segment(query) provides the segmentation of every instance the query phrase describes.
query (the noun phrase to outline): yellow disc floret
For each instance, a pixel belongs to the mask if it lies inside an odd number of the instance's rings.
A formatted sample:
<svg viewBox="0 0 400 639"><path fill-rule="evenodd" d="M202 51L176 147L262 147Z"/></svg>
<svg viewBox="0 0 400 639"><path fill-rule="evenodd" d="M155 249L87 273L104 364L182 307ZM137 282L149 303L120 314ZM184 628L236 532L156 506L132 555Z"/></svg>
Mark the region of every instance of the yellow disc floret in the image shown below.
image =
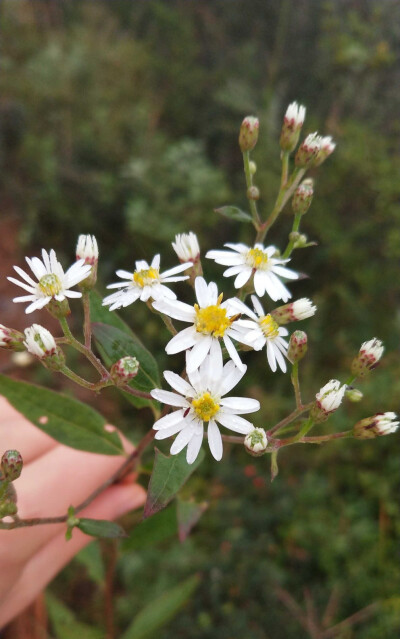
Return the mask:
<svg viewBox="0 0 400 639"><path fill-rule="evenodd" d="M143 269L139 271L135 271L133 274L133 280L136 284L142 288L147 285L151 285L155 283L155 281L159 281L159 270L151 267L148 269Z"/></svg>
<svg viewBox="0 0 400 639"><path fill-rule="evenodd" d="M200 419L207 422L215 416L218 412L220 408L219 404L215 400L210 394L209 392L206 392L196 399L192 399L192 406L195 412Z"/></svg>
<svg viewBox="0 0 400 639"><path fill-rule="evenodd" d="M266 267L268 261L268 257L266 253L262 250L258 248L254 248L249 250L246 256L246 263L254 269L262 269Z"/></svg>
<svg viewBox="0 0 400 639"><path fill-rule="evenodd" d="M278 323L274 320L270 314L265 315L267 316L262 317L259 321L260 326L263 333L266 338L273 339L279 336L279 327Z"/></svg>
<svg viewBox="0 0 400 639"><path fill-rule="evenodd" d="M222 294L218 298L216 305L211 305L201 309L196 303L194 306L196 314L194 324L197 332L207 335L211 335L216 338L223 337L227 329L231 326L232 322L235 318L229 318L225 308L221 308Z"/></svg>
<svg viewBox="0 0 400 639"><path fill-rule="evenodd" d="M61 282L57 275L51 273L43 276L39 281L38 285L42 293L46 296L54 296L60 293L62 288Z"/></svg>

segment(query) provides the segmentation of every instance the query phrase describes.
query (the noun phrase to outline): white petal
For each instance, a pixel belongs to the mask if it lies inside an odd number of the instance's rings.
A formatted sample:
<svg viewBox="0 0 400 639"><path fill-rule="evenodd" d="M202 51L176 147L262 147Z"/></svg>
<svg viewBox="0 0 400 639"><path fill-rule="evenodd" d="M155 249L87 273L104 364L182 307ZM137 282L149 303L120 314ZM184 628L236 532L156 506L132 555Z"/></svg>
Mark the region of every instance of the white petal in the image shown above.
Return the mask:
<svg viewBox="0 0 400 639"><path fill-rule="evenodd" d="M186 408L190 406L187 400L183 397L175 393L161 389L153 389L151 392L152 397L156 399L165 404L173 406Z"/></svg>
<svg viewBox="0 0 400 639"><path fill-rule="evenodd" d="M275 372L277 367L274 348L273 347L272 343L268 340L267 341L267 356L268 362L272 371Z"/></svg>
<svg viewBox="0 0 400 639"><path fill-rule="evenodd" d="M27 257L25 258L32 271L39 281L46 273L46 269L43 263L40 259L36 257L30 258Z"/></svg>
<svg viewBox="0 0 400 639"><path fill-rule="evenodd" d="M243 264L243 256L228 251L218 250L212 250L207 252L206 257L207 258L215 260L219 264L229 266L240 265L238 264Z"/></svg>
<svg viewBox="0 0 400 639"><path fill-rule="evenodd" d="M27 291L35 295L37 291L36 287L33 287L24 282L21 282L15 278L8 275L7 279L11 282L22 288Z"/></svg>
<svg viewBox="0 0 400 639"><path fill-rule="evenodd" d="M259 317L263 317L265 313L260 301L255 295L252 295L251 298L255 311L258 315Z"/></svg>
<svg viewBox="0 0 400 639"><path fill-rule="evenodd" d="M227 397L220 400L220 405L224 407L224 412L229 413L227 412L232 411L237 414L246 414L254 412L260 410L260 401L251 398L235 397Z"/></svg>
<svg viewBox="0 0 400 639"><path fill-rule="evenodd" d="M170 452L173 455L178 454L189 442L195 433L195 428L193 423L189 423L185 428L181 430L171 447Z"/></svg>
<svg viewBox="0 0 400 639"><path fill-rule="evenodd" d="M21 268L17 266L13 266L14 270L29 284L35 288L36 288L36 284L32 278Z"/></svg>
<svg viewBox="0 0 400 639"><path fill-rule="evenodd" d="M275 294L279 296L273 301L280 299L286 303L292 296L288 289L284 285L275 274L271 272L268 279L272 284L276 292ZM272 296L271 297L273 300Z"/></svg>
<svg viewBox="0 0 400 639"><path fill-rule="evenodd" d="M178 320L190 322L194 322L195 316L195 312L194 307L182 302L177 300L173 301L164 299L153 302L153 307L158 311L169 316L170 317Z"/></svg>
<svg viewBox="0 0 400 639"><path fill-rule="evenodd" d="M128 282L131 282L132 280L132 272L131 272L124 270L120 269L116 271L116 275L121 278L124 279L128 280Z"/></svg>
<svg viewBox="0 0 400 639"><path fill-rule="evenodd" d="M285 373L287 369L286 362L280 350L274 345L272 346L276 349L274 351L276 359L276 360L279 366L283 373Z"/></svg>
<svg viewBox="0 0 400 639"><path fill-rule="evenodd" d="M215 282L210 282L208 286L208 293L209 305L215 305L217 304L218 296L218 290L217 286Z"/></svg>
<svg viewBox="0 0 400 639"><path fill-rule="evenodd" d="M240 253L247 253L250 249L248 246L241 243L233 244L235 243L226 243L225 246L232 249L233 250Z"/></svg>
<svg viewBox="0 0 400 639"><path fill-rule="evenodd" d="M249 421L237 415L224 414L221 410L218 414L217 419L222 425L229 429L242 434L246 434L251 431L254 427Z"/></svg>
<svg viewBox="0 0 400 639"><path fill-rule="evenodd" d="M241 262L241 264L233 266L224 271L223 276L226 277L234 276L243 271L243 265Z"/></svg>
<svg viewBox="0 0 400 639"><path fill-rule="evenodd" d="M197 333L194 327L192 326L186 328L181 331L170 340L166 346L165 350L169 355L177 353L190 348L196 344L198 340Z"/></svg>
<svg viewBox="0 0 400 639"><path fill-rule="evenodd" d="M209 303L208 287L203 277L197 277L195 280L195 287L196 295L198 303L201 308L208 307Z"/></svg>
<svg viewBox="0 0 400 639"><path fill-rule="evenodd" d="M26 308L25 311L26 314L29 314L34 311L42 308L48 303L50 302L51 298L52 297L46 297L35 301Z"/></svg>
<svg viewBox="0 0 400 639"><path fill-rule="evenodd" d="M263 271L259 270L257 270L254 275L254 287L256 292L258 296L262 297L265 293L266 285L267 274Z"/></svg>
<svg viewBox="0 0 400 639"><path fill-rule="evenodd" d="M298 279L299 275L294 271L290 269L288 269L279 265L274 265L272 269L273 272L282 277L284 277L288 279L294 279L292 280Z"/></svg>
<svg viewBox="0 0 400 639"><path fill-rule="evenodd" d="M225 365L223 369L223 374L220 385L218 391L221 396L222 396L230 392L239 382L243 376L245 372L236 367L233 361L228 361Z"/></svg>
<svg viewBox="0 0 400 639"><path fill-rule="evenodd" d="M210 450L213 456L217 461L221 460L223 452L223 447L221 435L218 426L214 420L210 420L207 433L208 437L208 441Z"/></svg>
<svg viewBox="0 0 400 639"><path fill-rule="evenodd" d="M236 288L240 288L246 284L250 278L252 273L252 269L248 266L249 267L243 267L243 268L242 272L238 274L234 282L235 289Z"/></svg>
<svg viewBox="0 0 400 639"><path fill-rule="evenodd" d="M213 338L209 335L202 335L199 340L187 354L187 370L188 374L197 369L202 363L206 357L210 349Z"/></svg>
<svg viewBox="0 0 400 639"><path fill-rule="evenodd" d="M171 371L164 371L163 375L166 380L171 387L175 390L187 397L194 397L195 392L191 385L180 376L175 373Z"/></svg>
<svg viewBox="0 0 400 639"><path fill-rule="evenodd" d="M196 459L199 453L202 444L203 438L203 429L198 434L197 432L193 435L188 444L186 458L188 464L193 464Z"/></svg>
<svg viewBox="0 0 400 639"><path fill-rule="evenodd" d="M176 424L174 424L162 429L158 430L155 435L155 440L160 440L165 439L174 435L180 431L185 427L186 421L187 420L182 419Z"/></svg>
<svg viewBox="0 0 400 639"><path fill-rule="evenodd" d="M185 410L177 410L166 415L157 420L153 425L153 430L158 430L163 429L180 422L185 417L183 417Z"/></svg>
<svg viewBox="0 0 400 639"><path fill-rule="evenodd" d="M78 291L66 290L65 289L63 296L62 296L64 300L64 297L74 298L78 298L82 297L82 293ZM58 297L59 296L55 296L56 300Z"/></svg>
<svg viewBox="0 0 400 639"><path fill-rule="evenodd" d="M192 263L183 263L185 264L180 264L168 270L163 272L160 276L162 280L165 280L165 278L170 278L168 277L173 276L192 267Z"/></svg>
<svg viewBox="0 0 400 639"><path fill-rule="evenodd" d="M223 340L229 354L231 358L238 368L244 372L245 372L247 367L242 363L234 345L227 333L224 336Z"/></svg>

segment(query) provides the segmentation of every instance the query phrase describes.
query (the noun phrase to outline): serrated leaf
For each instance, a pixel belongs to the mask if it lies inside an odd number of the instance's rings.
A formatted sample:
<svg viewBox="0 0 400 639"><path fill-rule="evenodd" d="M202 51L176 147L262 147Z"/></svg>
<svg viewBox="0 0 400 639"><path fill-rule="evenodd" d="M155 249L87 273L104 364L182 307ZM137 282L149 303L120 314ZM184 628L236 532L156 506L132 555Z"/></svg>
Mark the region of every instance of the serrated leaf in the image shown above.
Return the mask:
<svg viewBox="0 0 400 639"><path fill-rule="evenodd" d="M207 502L197 503L191 500L189 502L178 498L177 503L177 512L178 524L179 538L182 543L185 540L191 531L208 507Z"/></svg>
<svg viewBox="0 0 400 639"><path fill-rule="evenodd" d="M143 516L144 520L167 506L189 477L204 459L204 451L201 449L197 458L193 464L189 465L186 460L186 450L181 451L178 455L174 455L166 456L155 447L155 459L153 469L148 488L148 493Z"/></svg>
<svg viewBox="0 0 400 639"><path fill-rule="evenodd" d="M152 601L136 616L132 623L123 635L121 639L147 639L154 636L155 631L162 627L175 616L178 611L187 601L191 596L199 584L199 577L196 575L193 576L168 591L168 592Z"/></svg>
<svg viewBox="0 0 400 639"><path fill-rule="evenodd" d="M123 528L114 522L106 520L101 520L85 518L80 518L76 527L86 534L94 537L107 538L119 538L126 537L126 533Z"/></svg>
<svg viewBox="0 0 400 639"><path fill-rule="evenodd" d="M154 545L178 534L178 525L176 509L173 503L171 506L162 510L153 516L143 520L133 530L130 534L128 539L124 541L123 548L128 550L141 549Z"/></svg>
<svg viewBox="0 0 400 639"><path fill-rule="evenodd" d="M101 357L106 365L110 366L119 359L128 355L136 357L140 364L139 371L136 377L130 382L130 386L139 390L147 392L157 387L160 387L160 381L158 368L156 360L133 333L128 333L108 324L98 323L92 324L94 338ZM148 400L144 398L137 398L129 394L125 393L123 394L137 407L147 406L152 403L157 404L152 400Z"/></svg>
<svg viewBox="0 0 400 639"><path fill-rule="evenodd" d="M105 428L106 420L92 408L76 400L51 390L0 375L0 392L15 408L40 429L62 444L76 449L95 453L111 455L118 455L123 453L123 449L119 435L115 432L108 432Z"/></svg>
<svg viewBox="0 0 400 639"><path fill-rule="evenodd" d="M252 223L252 219L251 215L243 211L237 207L231 205L227 205L213 210L216 212L225 217L236 221L248 223Z"/></svg>

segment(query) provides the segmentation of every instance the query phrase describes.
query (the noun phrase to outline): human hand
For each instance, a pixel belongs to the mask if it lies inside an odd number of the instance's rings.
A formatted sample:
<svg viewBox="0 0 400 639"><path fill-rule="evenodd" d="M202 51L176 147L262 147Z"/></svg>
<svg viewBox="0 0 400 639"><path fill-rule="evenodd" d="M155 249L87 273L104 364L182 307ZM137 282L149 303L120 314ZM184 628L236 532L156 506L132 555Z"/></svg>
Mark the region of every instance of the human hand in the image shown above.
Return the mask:
<svg viewBox="0 0 400 639"><path fill-rule="evenodd" d="M24 461L24 467L20 478L13 482L18 496L18 513L21 518L65 515L69 506L80 503L113 474L123 462L122 457L101 455L78 451L59 444L30 423L4 399L0 397L0 452L10 449L19 449ZM51 524L0 532L0 629L32 602L47 584L77 552L93 539L75 528L71 541L65 541L66 524ZM145 501L145 490L131 480L108 487L79 516L99 519L114 519L133 509L140 507Z"/></svg>

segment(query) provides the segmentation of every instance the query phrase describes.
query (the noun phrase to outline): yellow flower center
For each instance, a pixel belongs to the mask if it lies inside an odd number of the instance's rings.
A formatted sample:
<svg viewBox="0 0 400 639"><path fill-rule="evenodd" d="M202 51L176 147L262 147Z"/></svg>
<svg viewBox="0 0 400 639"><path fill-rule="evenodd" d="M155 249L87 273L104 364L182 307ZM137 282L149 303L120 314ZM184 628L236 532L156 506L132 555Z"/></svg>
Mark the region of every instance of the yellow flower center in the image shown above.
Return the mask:
<svg viewBox="0 0 400 639"><path fill-rule="evenodd" d="M279 327L278 323L274 320L270 314L267 315L260 319L259 322L260 326L265 337L271 339L275 338L279 336Z"/></svg>
<svg viewBox="0 0 400 639"><path fill-rule="evenodd" d="M40 279L38 284L41 291L44 295L49 296L54 296L60 293L62 286L60 280L57 275L51 273L45 275Z"/></svg>
<svg viewBox="0 0 400 639"><path fill-rule="evenodd" d="M258 248L254 248L249 250L246 257L246 263L254 269L261 269L266 267L268 260L268 256L262 250Z"/></svg>
<svg viewBox="0 0 400 639"><path fill-rule="evenodd" d="M211 305L205 308L200 308L197 303L194 306L196 314L194 324L197 332L219 338L224 336L225 332L231 325L235 317L231 318L227 317L226 309L220 307L223 295L221 292L216 305Z"/></svg>
<svg viewBox="0 0 400 639"><path fill-rule="evenodd" d="M200 419L207 422L215 416L218 412L220 408L219 404L216 402L209 392L205 392L205 393L196 399L192 399L192 406L195 412Z"/></svg>
<svg viewBox="0 0 400 639"><path fill-rule="evenodd" d="M159 270L151 267L149 269L145 269L138 271L133 272L133 281L139 286L143 288L145 286L154 284L155 281L159 281Z"/></svg>

